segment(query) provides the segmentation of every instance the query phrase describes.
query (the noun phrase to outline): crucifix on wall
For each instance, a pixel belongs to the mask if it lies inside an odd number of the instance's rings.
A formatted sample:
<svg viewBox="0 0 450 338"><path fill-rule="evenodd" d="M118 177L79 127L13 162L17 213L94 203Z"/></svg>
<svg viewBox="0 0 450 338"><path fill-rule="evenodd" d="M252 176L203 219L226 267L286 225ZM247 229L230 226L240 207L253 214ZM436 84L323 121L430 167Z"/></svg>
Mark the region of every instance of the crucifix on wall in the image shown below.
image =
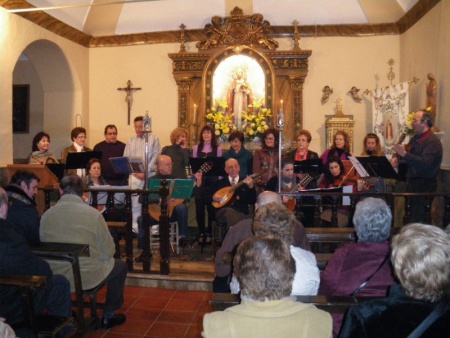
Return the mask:
<svg viewBox="0 0 450 338"><path fill-rule="evenodd" d="M130 79L127 82L127 86L123 88L117 88L117 90L126 92L125 102L127 103L128 117L128 125L130 125L130 117L133 100L133 94L134 92L142 89L141 87L137 87L133 88L133 85Z"/></svg>

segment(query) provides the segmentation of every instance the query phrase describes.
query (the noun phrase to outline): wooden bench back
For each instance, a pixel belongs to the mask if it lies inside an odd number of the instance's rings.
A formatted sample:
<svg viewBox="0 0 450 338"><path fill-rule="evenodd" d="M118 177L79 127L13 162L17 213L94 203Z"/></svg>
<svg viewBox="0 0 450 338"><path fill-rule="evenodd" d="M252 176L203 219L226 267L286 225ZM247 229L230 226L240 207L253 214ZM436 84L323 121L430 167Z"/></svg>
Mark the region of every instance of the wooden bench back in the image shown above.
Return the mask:
<svg viewBox="0 0 450 338"><path fill-rule="evenodd" d="M314 305L318 308L330 313L345 313L349 307L371 300L376 299L375 297L361 297L339 296L322 296L296 296L296 301ZM229 307L237 305L240 303L240 297L236 294L228 294L214 293L210 301L213 310L218 311L222 311Z"/></svg>

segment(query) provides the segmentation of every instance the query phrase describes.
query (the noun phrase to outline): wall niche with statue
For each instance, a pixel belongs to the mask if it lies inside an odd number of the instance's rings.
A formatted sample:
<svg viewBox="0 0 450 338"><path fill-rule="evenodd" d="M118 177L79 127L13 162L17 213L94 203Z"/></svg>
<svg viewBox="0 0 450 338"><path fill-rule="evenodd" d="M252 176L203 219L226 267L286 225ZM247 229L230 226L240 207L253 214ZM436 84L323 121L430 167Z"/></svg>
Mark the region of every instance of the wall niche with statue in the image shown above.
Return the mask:
<svg viewBox="0 0 450 338"><path fill-rule="evenodd" d="M303 127L303 85L308 72L308 59L311 54L311 50L302 50L299 46L299 36L297 22L294 26L293 50L278 50L278 42L270 38L271 30L270 23L260 14L245 15L240 8L235 7L227 17L214 16L204 29L205 38L196 44L198 51L193 53L185 51L184 25L182 25L180 36L181 47L179 52L168 54L172 60L173 74L178 87L178 126L188 129L191 135L192 144L197 143L198 131L207 123L211 124L220 138L226 139L229 133L236 129L243 131L248 141L258 138L269 127L277 127L277 118L280 113L284 113L284 137L287 144L295 138L295 132Z"/></svg>

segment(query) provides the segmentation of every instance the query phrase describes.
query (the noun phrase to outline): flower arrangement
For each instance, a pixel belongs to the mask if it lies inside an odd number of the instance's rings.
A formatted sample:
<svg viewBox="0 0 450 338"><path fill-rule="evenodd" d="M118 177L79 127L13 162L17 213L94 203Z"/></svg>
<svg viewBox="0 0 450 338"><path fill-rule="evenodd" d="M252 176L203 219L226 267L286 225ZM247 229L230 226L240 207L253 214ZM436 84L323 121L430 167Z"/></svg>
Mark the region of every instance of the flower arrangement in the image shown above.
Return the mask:
<svg viewBox="0 0 450 338"><path fill-rule="evenodd" d="M209 124L215 129L215 135L220 138L225 138L233 131L237 129L236 125L233 122L233 114L228 115L226 112L228 105L226 101L216 99L215 101L217 106L211 108L211 112L206 115L206 119Z"/></svg>
<svg viewBox="0 0 450 338"><path fill-rule="evenodd" d="M413 122L415 113L413 112L412 112L408 114L406 120L405 131L407 135L413 135L414 133Z"/></svg>
<svg viewBox="0 0 450 338"><path fill-rule="evenodd" d="M255 102L251 105L248 106L247 112L242 112L242 117L243 121L242 130L245 136L248 141L252 141L256 137L261 138L265 130L269 129L271 125L273 115L271 109L262 106L264 100L260 100Z"/></svg>

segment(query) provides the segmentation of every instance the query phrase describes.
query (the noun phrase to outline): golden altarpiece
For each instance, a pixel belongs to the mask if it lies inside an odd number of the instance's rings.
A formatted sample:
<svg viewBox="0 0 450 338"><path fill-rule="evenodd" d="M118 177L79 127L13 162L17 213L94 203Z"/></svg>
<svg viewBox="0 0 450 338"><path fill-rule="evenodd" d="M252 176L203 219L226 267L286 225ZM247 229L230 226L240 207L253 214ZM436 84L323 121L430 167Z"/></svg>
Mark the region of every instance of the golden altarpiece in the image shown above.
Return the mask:
<svg viewBox="0 0 450 338"><path fill-rule="evenodd" d="M192 142L196 143L197 133L206 122L205 117L220 100L229 100L228 109L232 109L239 101L243 110L252 100L262 102L263 106L272 109L273 115L272 126L276 127L277 116L283 109L285 121L285 141L294 139L296 130L303 126L303 85L308 72L308 61L311 51L300 49L297 22L293 26L294 33L292 50L277 50L279 43L270 37L271 29L270 23L260 14L244 15L240 8L236 7L231 11L231 16L222 17L216 16L212 17L211 22L205 25L204 32L206 39L196 43L197 52L187 52L185 46L185 26L181 25L180 43L181 42L180 52L168 54L172 60L173 74L178 87L178 126L188 129L192 136ZM248 98L233 99L230 94L230 88L234 82L240 81L243 73L243 78L250 84L243 86Z"/></svg>

